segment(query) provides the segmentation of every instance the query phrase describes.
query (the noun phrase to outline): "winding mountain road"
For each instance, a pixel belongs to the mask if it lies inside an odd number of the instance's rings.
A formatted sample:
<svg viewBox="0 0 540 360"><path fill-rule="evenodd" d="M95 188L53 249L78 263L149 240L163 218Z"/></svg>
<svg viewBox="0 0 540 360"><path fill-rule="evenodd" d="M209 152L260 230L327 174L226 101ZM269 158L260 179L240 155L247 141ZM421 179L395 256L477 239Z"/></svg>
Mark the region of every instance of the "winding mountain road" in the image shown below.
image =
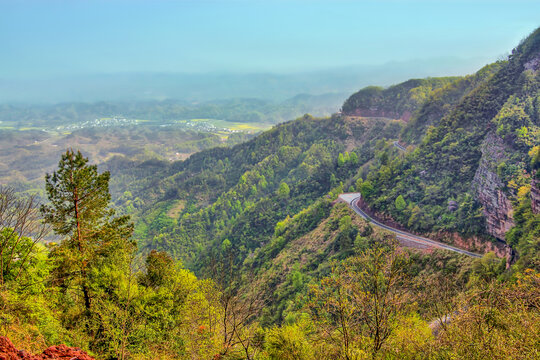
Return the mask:
<svg viewBox="0 0 540 360"><path fill-rule="evenodd" d="M449 245L423 237L419 236L400 230L394 228L384 224L372 218L368 215L358 206L358 202L361 197L360 193L347 193L339 196L343 201L347 202L350 206L357 214L378 227L389 231L395 234L398 240L406 242L411 242L419 245L422 247L429 247L442 249L451 251L473 257L480 258L482 257L482 255L465 250Z"/></svg>

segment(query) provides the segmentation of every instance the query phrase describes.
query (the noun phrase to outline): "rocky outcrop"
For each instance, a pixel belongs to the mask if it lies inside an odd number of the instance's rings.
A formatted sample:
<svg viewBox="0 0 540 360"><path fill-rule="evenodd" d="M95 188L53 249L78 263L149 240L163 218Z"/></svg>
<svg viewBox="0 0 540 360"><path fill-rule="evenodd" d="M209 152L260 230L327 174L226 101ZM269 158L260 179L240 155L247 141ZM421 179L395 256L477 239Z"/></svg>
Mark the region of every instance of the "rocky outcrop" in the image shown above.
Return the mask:
<svg viewBox="0 0 540 360"><path fill-rule="evenodd" d="M346 115L365 117L377 117L395 119L399 119L408 122L412 116L411 112L406 110L400 113L393 111L389 111L375 107L371 107L373 108L363 109L361 108L353 110L355 111Z"/></svg>
<svg viewBox="0 0 540 360"><path fill-rule="evenodd" d="M538 56L534 57L530 60L524 64L524 69L527 70L537 73L540 68L540 55L536 55Z"/></svg>
<svg viewBox="0 0 540 360"><path fill-rule="evenodd" d="M490 133L486 137L481 147L482 156L472 183L472 188L476 199L482 204L487 226L487 232L498 239L505 240L505 234L510 228L514 226L512 204L502 189L504 185L496 172L497 164L505 160L504 151L504 143L497 135Z"/></svg>
<svg viewBox="0 0 540 360"><path fill-rule="evenodd" d="M486 239L478 236L463 236L455 232L449 232L439 231L439 232L428 234L429 238L442 242L454 245L463 249L482 254L485 254L492 251L498 258L506 258L508 266L512 261L514 254L510 246L501 241L486 241Z"/></svg>
<svg viewBox="0 0 540 360"><path fill-rule="evenodd" d="M0 360L41 360L50 359L79 360L95 360L79 348L67 347L66 345L52 346L48 348L39 355L34 355L30 354L24 350L17 350L11 341L6 337L0 336Z"/></svg>

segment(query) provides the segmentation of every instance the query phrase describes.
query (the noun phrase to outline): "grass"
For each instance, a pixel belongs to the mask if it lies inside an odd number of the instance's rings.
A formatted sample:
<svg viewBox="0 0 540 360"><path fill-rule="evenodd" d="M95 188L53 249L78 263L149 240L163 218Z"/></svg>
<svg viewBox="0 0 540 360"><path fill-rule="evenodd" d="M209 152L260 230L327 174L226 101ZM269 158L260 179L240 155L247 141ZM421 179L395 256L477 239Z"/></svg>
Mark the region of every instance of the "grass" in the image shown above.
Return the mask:
<svg viewBox="0 0 540 360"><path fill-rule="evenodd" d="M169 210L168 209L167 216L168 216L173 219L177 219L180 214L181 213L185 206L185 201L183 200L179 200L174 203L173 204Z"/></svg>

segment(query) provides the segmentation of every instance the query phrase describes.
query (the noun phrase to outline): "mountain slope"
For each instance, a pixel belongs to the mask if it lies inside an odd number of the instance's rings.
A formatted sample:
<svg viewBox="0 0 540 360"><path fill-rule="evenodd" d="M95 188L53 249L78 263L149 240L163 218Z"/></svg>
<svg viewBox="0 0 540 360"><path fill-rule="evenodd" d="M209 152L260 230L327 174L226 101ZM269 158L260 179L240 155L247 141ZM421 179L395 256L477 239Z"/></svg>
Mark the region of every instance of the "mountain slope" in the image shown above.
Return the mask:
<svg viewBox="0 0 540 360"><path fill-rule="evenodd" d="M425 100L417 109L401 134L401 138L405 143L412 144L418 144L426 133L429 126L437 126L444 116L448 115L463 98L482 83L490 79L502 66L504 62L500 61L486 66L480 70L475 74L459 78L441 87L436 88L427 96Z"/></svg>
<svg viewBox="0 0 540 360"><path fill-rule="evenodd" d="M385 89L381 87L371 86L362 89L349 97L343 105L342 110L343 114L352 116L373 117L381 117L397 119L408 121L418 108L434 90L442 88L460 79L457 77L446 77L442 78L412 79Z"/></svg>
<svg viewBox="0 0 540 360"><path fill-rule="evenodd" d="M250 141L231 148L216 148L192 155L189 159L167 166L157 164L151 174L144 174L144 163L134 168L130 163L111 169L115 177L124 183L114 187L119 206L123 205L122 193L129 188L131 198L145 199L146 204L135 214L138 221L135 234L144 247L164 249L185 261L192 268L204 267L207 259L218 258L223 244L230 244L234 250L237 261L241 262L255 250L270 240L276 223L299 212L336 187L343 189L339 182L351 184L350 180L361 166L373 160L376 148L391 146L391 140L396 139L401 129L400 122L389 120L348 119L337 116L321 119L306 116L297 120L280 125Z"/></svg>
<svg viewBox="0 0 540 360"><path fill-rule="evenodd" d="M539 98L540 30L537 30L515 49L507 62L499 65L500 69L461 99L452 111L439 120L438 126L430 129L419 147L402 160L397 160L372 172L367 178L370 183L377 184L374 193L366 197L370 205L376 210L389 214L397 221L418 231L455 231L465 234L489 235L501 240L505 240L505 233L514 225L512 213L520 192L522 196L530 189L533 171L530 158L540 142L540 102ZM401 194L408 206L401 210L396 209L394 201Z"/></svg>

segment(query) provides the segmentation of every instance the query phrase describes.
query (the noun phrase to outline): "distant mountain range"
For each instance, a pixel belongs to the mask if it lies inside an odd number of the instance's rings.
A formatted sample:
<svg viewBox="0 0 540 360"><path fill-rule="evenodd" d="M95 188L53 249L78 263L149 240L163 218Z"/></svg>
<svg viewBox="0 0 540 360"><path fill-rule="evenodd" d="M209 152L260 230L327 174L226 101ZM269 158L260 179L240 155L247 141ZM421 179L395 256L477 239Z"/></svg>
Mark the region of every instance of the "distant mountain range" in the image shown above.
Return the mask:
<svg viewBox="0 0 540 360"><path fill-rule="evenodd" d="M385 86L406 80L412 77L444 76L470 73L486 63L485 59L440 58L436 59L389 63L382 65L366 65L337 68L318 71L290 73L203 73L196 74L178 73L129 73L82 75L65 77L33 79L8 78L0 79L0 103L55 103L64 102L127 101L180 99L192 102L245 97L282 101L300 94L352 93L362 87L373 84Z"/></svg>

